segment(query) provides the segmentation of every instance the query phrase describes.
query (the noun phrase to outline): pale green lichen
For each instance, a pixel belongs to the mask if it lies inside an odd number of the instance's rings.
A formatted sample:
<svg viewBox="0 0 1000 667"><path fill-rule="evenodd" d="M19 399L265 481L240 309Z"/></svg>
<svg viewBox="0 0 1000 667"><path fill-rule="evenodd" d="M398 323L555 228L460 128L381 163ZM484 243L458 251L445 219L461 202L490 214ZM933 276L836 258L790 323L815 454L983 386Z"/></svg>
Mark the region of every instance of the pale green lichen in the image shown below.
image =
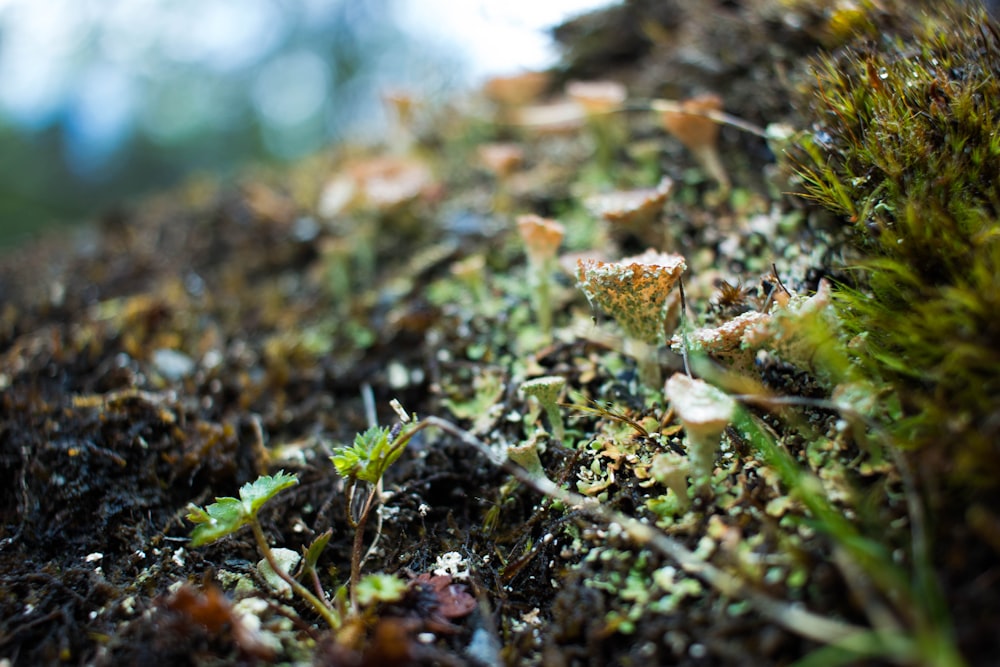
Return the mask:
<svg viewBox="0 0 1000 667"><path fill-rule="evenodd" d="M665 390L667 397L685 428L694 490L698 493L707 491L715 461L715 455L724 429L732 420L736 405L735 401L723 392L703 381L678 373L668 380Z"/></svg>
<svg viewBox="0 0 1000 667"><path fill-rule="evenodd" d="M566 383L565 378L558 376L544 376L526 381L520 385L521 391L527 396L532 396L537 400L544 410L548 419L552 433L552 437L558 442L562 442L565 437L565 428L561 413L556 402Z"/></svg>

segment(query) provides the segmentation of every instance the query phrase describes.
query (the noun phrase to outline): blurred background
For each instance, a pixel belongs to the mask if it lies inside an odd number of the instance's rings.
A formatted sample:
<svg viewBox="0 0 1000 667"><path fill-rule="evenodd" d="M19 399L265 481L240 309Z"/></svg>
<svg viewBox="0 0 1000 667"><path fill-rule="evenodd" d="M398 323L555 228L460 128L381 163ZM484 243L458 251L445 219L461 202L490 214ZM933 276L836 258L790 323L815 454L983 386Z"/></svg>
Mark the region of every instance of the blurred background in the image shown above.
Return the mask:
<svg viewBox="0 0 1000 667"><path fill-rule="evenodd" d="M204 172L224 178L250 163L290 161L344 138L374 142L384 125L379 93L401 89L432 97L456 93L492 75L550 66L557 57L547 29L571 16L610 4L609 0L0 0L0 246L9 246L53 225L69 224L106 210L117 202L171 186L187 175Z"/></svg>

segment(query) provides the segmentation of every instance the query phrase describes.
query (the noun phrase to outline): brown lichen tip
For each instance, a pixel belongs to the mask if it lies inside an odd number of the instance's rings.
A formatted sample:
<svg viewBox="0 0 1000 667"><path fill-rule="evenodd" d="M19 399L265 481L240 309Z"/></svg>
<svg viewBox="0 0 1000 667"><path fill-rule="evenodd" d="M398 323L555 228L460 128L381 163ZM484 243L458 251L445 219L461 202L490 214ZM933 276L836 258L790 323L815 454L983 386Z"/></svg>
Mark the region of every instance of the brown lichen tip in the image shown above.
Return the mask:
<svg viewBox="0 0 1000 667"><path fill-rule="evenodd" d="M685 336L675 335L670 339L671 348L680 353L686 344L723 360L728 360L745 369L753 365L753 353L747 340L747 336L753 336L758 327L766 326L772 315L753 311L749 311L733 318L716 327L705 327L694 329Z"/></svg>
<svg viewBox="0 0 1000 667"><path fill-rule="evenodd" d="M673 189L673 180L665 176L655 188L647 188L616 191L588 197L584 204L590 211L611 223L629 226L635 226L648 223L661 213Z"/></svg>
<svg viewBox="0 0 1000 667"><path fill-rule="evenodd" d="M715 146L719 132L719 125L713 120L700 114L707 112L722 110L722 99L716 94L705 94L679 102L679 111L669 110L662 111L660 116L663 127L689 149L696 152L706 146Z"/></svg>
<svg viewBox="0 0 1000 667"><path fill-rule="evenodd" d="M483 91L487 98L502 106L519 106L529 103L541 95L547 88L551 79L549 73L536 71L529 71L514 75L494 77L486 82Z"/></svg>
<svg viewBox="0 0 1000 667"><path fill-rule="evenodd" d="M567 84L565 91L568 97L580 106L586 114L592 115L610 112L619 109L627 99L627 90L623 84L613 81L572 81Z"/></svg>
<svg viewBox="0 0 1000 667"><path fill-rule="evenodd" d="M555 256L565 234L565 227L557 221L540 217L534 214L527 214L517 217L517 226L521 237L525 244L531 265L540 266Z"/></svg>
<svg viewBox="0 0 1000 667"><path fill-rule="evenodd" d="M582 259L577 262L577 285L584 292L592 306L596 305L612 316L630 338L654 345L662 344L665 338L664 323L669 293L687 267L683 256L648 250L643 254L613 262Z"/></svg>
<svg viewBox="0 0 1000 667"><path fill-rule="evenodd" d="M477 155L480 163L499 178L504 178L515 172L522 164L524 160L524 151L522 147L513 143L489 143L478 146Z"/></svg>

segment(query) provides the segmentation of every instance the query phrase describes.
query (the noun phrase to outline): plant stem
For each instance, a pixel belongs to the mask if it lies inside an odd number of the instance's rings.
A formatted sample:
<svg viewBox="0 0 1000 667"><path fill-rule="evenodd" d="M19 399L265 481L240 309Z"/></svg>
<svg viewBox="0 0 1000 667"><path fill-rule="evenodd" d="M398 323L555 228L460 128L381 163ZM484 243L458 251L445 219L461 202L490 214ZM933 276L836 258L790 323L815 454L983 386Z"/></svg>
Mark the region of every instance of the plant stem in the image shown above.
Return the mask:
<svg viewBox="0 0 1000 667"><path fill-rule="evenodd" d="M352 610L357 610L357 585L360 580L364 541L364 532L367 521L377 489L376 485L372 485L359 516L355 530L351 555L351 566L349 584L349 591Z"/></svg>
<svg viewBox="0 0 1000 667"><path fill-rule="evenodd" d="M338 630L343 622L339 615L287 572L278 564L264 534L261 526L256 517L251 517L249 522L259 549L274 572L291 587L294 592L308 602L333 630Z"/></svg>

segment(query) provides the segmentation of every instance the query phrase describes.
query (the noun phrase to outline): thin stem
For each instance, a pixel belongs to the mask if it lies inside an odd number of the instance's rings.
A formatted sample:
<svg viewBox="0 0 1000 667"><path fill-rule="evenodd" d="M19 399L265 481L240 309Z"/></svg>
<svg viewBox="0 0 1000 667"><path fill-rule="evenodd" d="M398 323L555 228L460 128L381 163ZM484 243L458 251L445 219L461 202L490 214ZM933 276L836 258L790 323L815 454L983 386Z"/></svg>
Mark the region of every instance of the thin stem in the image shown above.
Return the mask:
<svg viewBox="0 0 1000 667"><path fill-rule="evenodd" d="M341 619L328 605L313 594L279 565L269 545L259 522L256 517L252 517L249 522L259 549L274 572L291 587L294 592L308 602L333 630L338 630L341 625Z"/></svg>
<svg viewBox="0 0 1000 667"><path fill-rule="evenodd" d="M349 585L349 589L352 609L357 610L357 586L361 576L361 572L364 542L364 531L374 498L378 490L373 484L364 504L356 525L352 547L351 558L351 567Z"/></svg>

